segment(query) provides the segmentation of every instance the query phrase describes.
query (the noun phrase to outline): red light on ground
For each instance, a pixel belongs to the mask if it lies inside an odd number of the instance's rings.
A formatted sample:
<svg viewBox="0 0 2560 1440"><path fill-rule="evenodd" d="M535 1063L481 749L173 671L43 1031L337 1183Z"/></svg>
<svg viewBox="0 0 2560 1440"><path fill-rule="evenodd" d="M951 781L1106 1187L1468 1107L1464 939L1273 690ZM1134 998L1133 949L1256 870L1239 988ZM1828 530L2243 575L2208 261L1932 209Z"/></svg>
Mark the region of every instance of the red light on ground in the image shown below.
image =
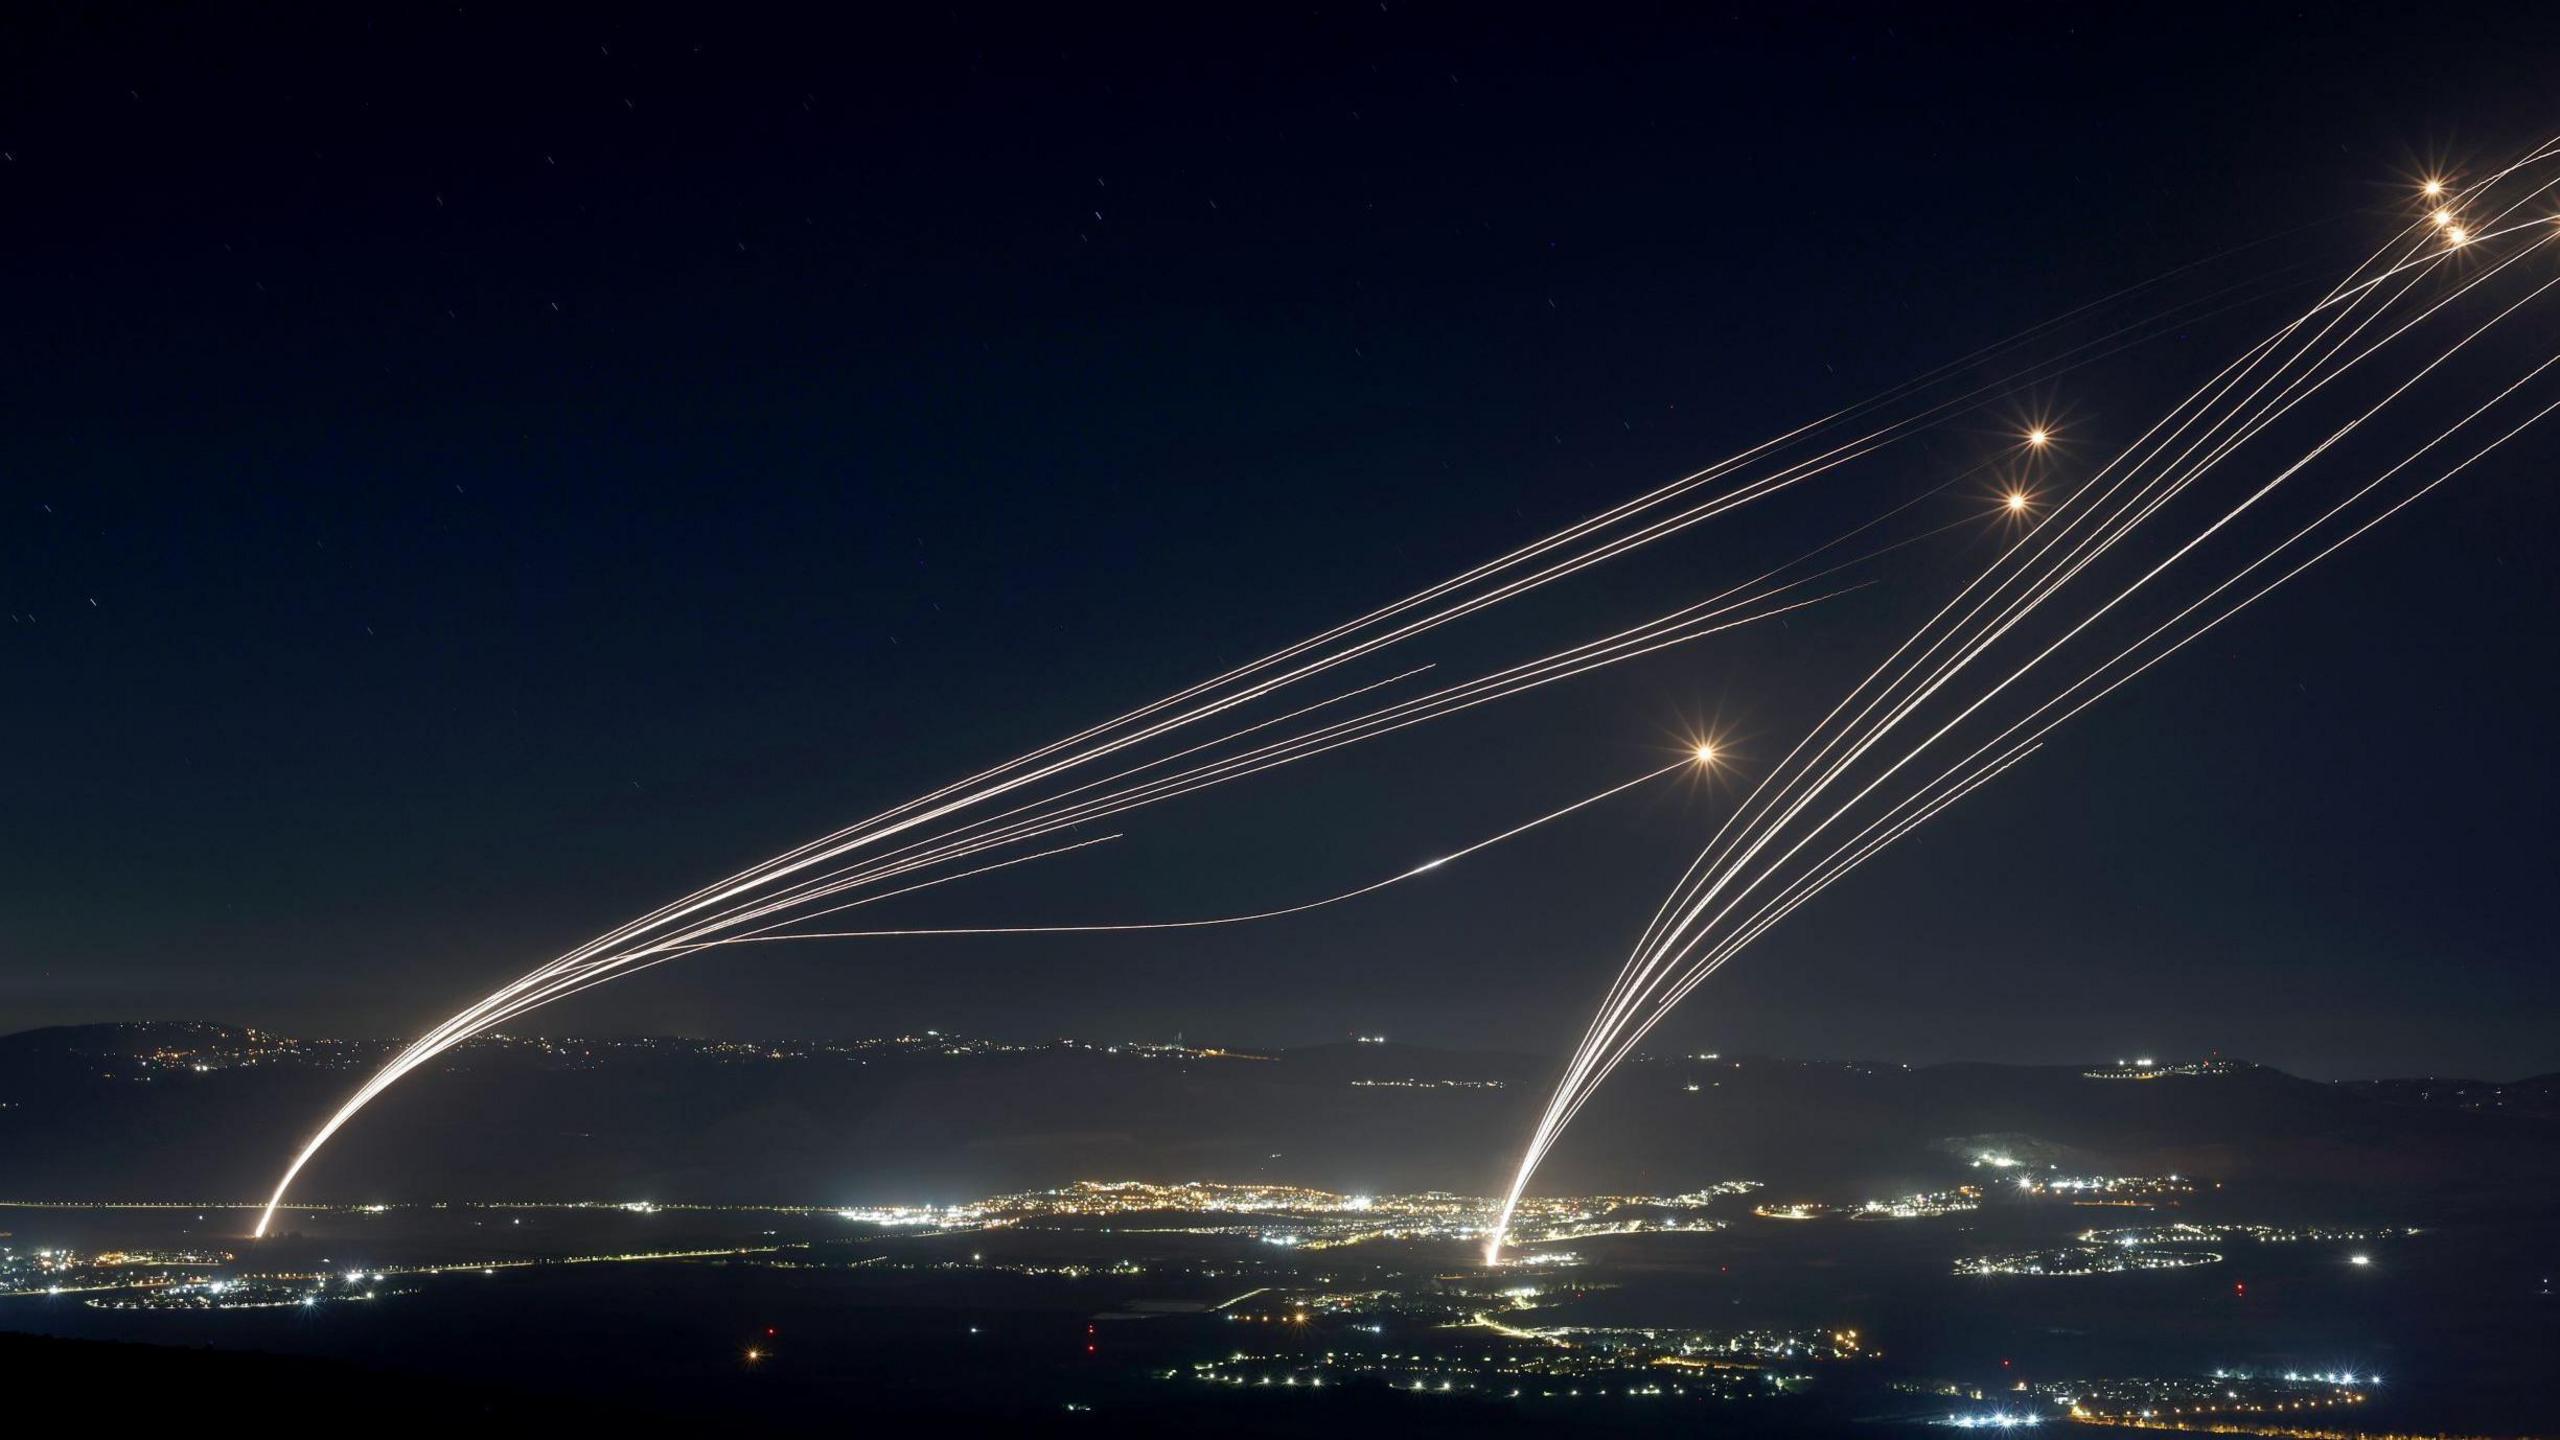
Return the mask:
<svg viewBox="0 0 2560 1440"><path fill-rule="evenodd" d="M2245 1297L2246 1293L2246 1288L2245 1283L2235 1283L2234 1288L2235 1297Z"/></svg>

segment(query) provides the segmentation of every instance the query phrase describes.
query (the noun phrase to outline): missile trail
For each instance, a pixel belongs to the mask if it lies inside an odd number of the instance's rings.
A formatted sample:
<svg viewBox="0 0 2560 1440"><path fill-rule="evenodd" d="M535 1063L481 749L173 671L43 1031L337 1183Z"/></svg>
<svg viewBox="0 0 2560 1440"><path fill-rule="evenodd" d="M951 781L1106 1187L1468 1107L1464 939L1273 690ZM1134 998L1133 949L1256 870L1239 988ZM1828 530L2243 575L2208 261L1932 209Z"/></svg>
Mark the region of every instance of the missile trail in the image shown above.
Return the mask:
<svg viewBox="0 0 2560 1440"><path fill-rule="evenodd" d="M1438 714L1508 696L1529 685L1546 683L1711 633L1763 616L1747 615L1715 626L1683 632L1665 632L1663 624L1719 618L1752 602L1748 599L1701 612L1696 605L1620 634L1482 680L1395 705L1353 723L1346 722L1215 765L1110 798L1109 804L1087 806L1070 812L1051 812L1038 822L955 848L946 846L927 855L828 883L785 898L797 903L950 858L1115 813L1135 805L1197 788L1240 773L1248 773L1367 737L1360 729L1381 733L1434 717ZM635 961L689 945L703 930L699 928L642 950L629 952L618 958L593 962L598 969L554 970L491 998L471 1021L475 1031L519 1014L525 1010L588 987L605 970L634 965ZM1860 557L1761 592L1760 599L1790 586L1831 574L1970 522L1961 521L1875 549ZM1775 576L1871 526L1872 521L1769 573ZM716 924L732 924L770 912L779 906L768 905L723 916ZM419 1043L420 1057L453 1041L439 1034ZM1766 612L1773 615L1812 602L1808 601ZM1722 593L1729 596L1749 586L1749 582ZM1556 668L1573 661L1571 668Z"/></svg>
<svg viewBox="0 0 2560 1440"><path fill-rule="evenodd" d="M1562 1111L1555 1129L1524 1160L1518 1179L1523 1187L1556 1138L1597 1092L1598 1084L1633 1052L1634 1046L1722 964L1829 884L1879 850L2040 747L2041 737L2308 569L2475 463L2560 407L2560 400L2554 400L2395 504L2330 543L2262 587L2185 633L2165 648L2079 700L2032 732L2027 743L1996 762L1971 772L1970 777L1905 819L1895 820L1883 836L1870 841L1865 838L1885 822L1878 822L1831 854L1811 879L1801 882L1763 908L1748 927L1713 951L1637 1024L1614 1035L1607 1056L1595 1076ZM2496 397L2501 401L2524 383L2560 361L2559 355L2543 362ZM1979 751L1940 777L1939 784L1980 757ZM2420 453L2447 438L2441 435L2423 447ZM2110 665L2132 652L2130 648L2109 660ZM2489 409L2485 405L2466 418L2464 423ZM2162 631L2156 630L2143 639L2153 639ZM2233 582L2216 587L2216 595ZM1495 1232L1501 1235L1508 1216ZM2253 570L2270 555L2248 567ZM2095 672L2078 684L2098 677ZM2183 619L2194 607L2175 618Z"/></svg>
<svg viewBox="0 0 2560 1440"><path fill-rule="evenodd" d="M615 972L630 973L706 947L703 938L741 923L924 866L1075 825L1334 748L1392 730L1559 679L1814 602L1801 602L1705 629L1665 635L1660 625L1717 617L1973 523L1965 518L1870 550L1857 557L1764 589L1746 600L1717 607L1714 603L1800 566L1967 477L1967 472L1739 586L1650 623L1495 676L1397 704L1352 722L1340 722L1308 735L1064 811L1051 810L992 835L982 833L906 858L867 871L823 877L769 903L731 912L644 948L628 951L514 996L480 1019L483 1028L586 988ZM868 898L798 915L767 930L871 903ZM1557 672L1553 665L1575 660L1574 668ZM1510 688L1485 693L1485 686L1498 682Z"/></svg>
<svg viewBox="0 0 2560 1440"><path fill-rule="evenodd" d="M2100 564L2288 419L2555 239L2549 216L2508 222L2553 189L2551 179L2507 195L2503 183L2556 153L2554 141L2467 187L2428 222L2414 220L2293 321L2243 353L2042 516L1833 707L1731 813L1649 922L1577 1045L1517 1166L1485 1255L1497 1259L1518 1200L1558 1137L1638 1043L1722 964L1868 857L2009 767L2063 724L2540 421L2559 401L2540 409L2397 501L2319 544L2350 509L2513 397L2560 359L2544 359L2412 451L2216 582L2076 678L2051 690L1930 780L1915 783L1903 772L2131 601L2144 594L2486 335L2560 284L2547 279L2438 350L2200 526L2194 527L2105 598L2074 606L2057 636L2035 640L2022 628L2047 605L2091 582ZM1982 688L1957 689L1969 668L2005 643L2029 646L2025 657ZM2216 609L2226 593L2311 543L2315 548L2275 579ZM2467 275L2451 262L2486 245L2513 252ZM1896 757L1877 748L1908 720L1926 733ZM2442 294L2403 318L2398 311L2421 287L2449 275ZM1868 764L1880 767L1836 804L1814 804ZM1839 825L1860 827L1817 857L1807 849ZM2487 214L2458 227L2450 217L2478 202ZM2526 233L2539 237L2512 247L2496 243ZM1934 703L1951 711L1923 718Z"/></svg>
<svg viewBox="0 0 2560 1440"><path fill-rule="evenodd" d="M1393 704L1367 714L1064 809L1050 808L1059 800L1153 767L1154 761L993 817L930 843L919 858L914 847L876 859L884 868L817 877L759 909L720 917L721 925L798 903L916 865L948 857L951 843L978 849L1096 818L1352 743L1649 653L1821 600L1799 602L1712 626L1704 625L1803 585L1863 565L1904 548L1975 523L1971 516L1870 550L1858 556L1785 582L1767 585L1738 601L1730 597L1824 553L1905 508L1914 500L1837 537L1805 555L1703 601L1555 655ZM1026 813L1036 816L990 832L986 827Z"/></svg>
<svg viewBox="0 0 2560 1440"><path fill-rule="evenodd" d="M899 874L1120 813L1133 808L1371 738L1371 733L1326 736L1311 748L1293 741L1269 748L1297 752L1256 758L1249 769L1199 777L1184 776L1136 788L1151 794L1113 796L1067 812L1040 815L993 836L975 838L935 852L851 876L781 902L749 908L646 946L592 962L589 967L553 973L538 985L509 992L506 999L483 1012L473 1032L587 987L610 975L646 967L675 952L690 953L719 930ZM1726 622L1711 629L1678 634L1620 654L1583 663L1578 669L1544 674L1489 693L1466 694L1436 710L1393 716L1393 723L1371 727L1374 734L1403 729L1455 711L1487 703L1609 663L1815 604L1827 597L1819 596ZM803 921L869 903L872 897L796 916Z"/></svg>
<svg viewBox="0 0 2560 1440"><path fill-rule="evenodd" d="M635 951L552 963L510 984L412 1042L364 1083L304 1146L270 1197L280 1203L298 1172L338 1130L390 1085L454 1045L541 1004L579 992L616 974L630 973L692 951L699 934L687 934ZM1819 596L1700 627L1697 616L1679 614L1672 629L1640 627L1633 637L1615 639L1613 652L1593 656L1566 652L1563 658L1520 668L1528 674L1501 676L1499 686L1488 689L1482 681L1428 698L1438 703L1418 714L1393 714L1418 708L1413 701L1391 708L1384 718L1370 716L1364 733L1324 737L1324 743L1282 742L1275 748L1300 752L1256 757L1243 774L1502 698L1626 658L1818 603ZM1227 774L1189 780L1189 784L1154 783L1154 793L1110 808L1089 807L1040 826L909 863L905 869L1021 839L1233 777ZM868 874L830 888L827 892L885 877ZM272 1220L272 1204L252 1234L262 1236ZM1739 605L1708 612L1704 618L1721 619ZM752 918L766 912L758 909L736 919Z"/></svg>
<svg viewBox="0 0 2560 1440"><path fill-rule="evenodd" d="M421 1034L364 1082L308 1139L283 1172L256 1228L262 1236L296 1177L331 1137L387 1087L452 1046L530 1009L715 944L782 937L771 932L843 910L1079 848L1087 841L948 872L986 854L1422 724L1816 603L1840 591L1789 599L1791 592L1883 552L1779 583L1785 566L1696 604L1573 648L1302 730L1291 728L1325 710L1417 676L1426 665L1186 744L1180 734L1397 644L1401 645L1828 475L2034 386L2170 332L2175 325L2263 298L2263 275L2167 307L2040 358L2022 358L2063 326L2155 288L2192 265L2097 300L1766 440L1417 592L1211 678L937 788L748 867L603 933L512 980ZM2015 366L2006 375L1970 385L1960 376L1992 361ZM1116 756L1129 757L1110 775L1072 780Z"/></svg>
<svg viewBox="0 0 2560 1440"><path fill-rule="evenodd" d="M1689 755L1386 878L1319 899L1273 909L1204 919L1146 922L887 929L748 935L706 942L702 947L798 940L1139 932L1220 927L1297 915L1375 893L1422 876L1675 771L1695 770L1710 761Z"/></svg>
<svg viewBox="0 0 2560 1440"><path fill-rule="evenodd" d="M1584 1067L1583 1076L1569 1075L1567 1083L1568 1088L1578 1079L1588 1075L1588 1066L1597 1057L1586 1043L1586 1047L1576 1064ZM1616 1022L1616 1017L1605 1011L1602 1020L1595 1023L1595 1041L1601 1033L1610 1029ZM1552 1139L1552 1126L1542 1132L1541 1142L1532 1148L1530 1164L1534 1166L1534 1158L1537 1154L1542 1153L1544 1143ZM1640 971L1636 978L1640 982L1644 977ZM1622 1009L1625 1002L1617 1002L1617 1008ZM1578 1108L1578 1103L1570 1108ZM1569 1109L1566 1113L1570 1113Z"/></svg>
<svg viewBox="0 0 2560 1440"><path fill-rule="evenodd" d="M1607 1012L1604 1012L1604 1022L1595 1022L1598 1023L1606 1023L1607 1016ZM1729 831L1733 822L1728 820L1728 825L1727 827ZM1693 867L1693 874L1694 874L1697 867ZM1783 771L1785 767L1782 764L1781 770ZM1659 917L1657 917L1657 923L1659 923ZM1711 848L1711 854L1713 853L1712 846ZM1755 799L1759 798L1755 794ZM1720 839L1721 837L1721 831L1720 833ZM1793 759L1792 755L1790 758ZM1746 811L1748 808L1746 806Z"/></svg>
<svg viewBox="0 0 2560 1440"><path fill-rule="evenodd" d="M719 946L801 940L891 938L941 936L1112 933L1221 927L1306 913L1374 893L1421 876L1676 771L1693 770L1712 764L1712 757L1692 754L1394 875L1317 900L1251 913L1184 921L984 927L957 927L748 934L669 946L642 954L622 975ZM871 904L930 887L1121 838L1111 835L1012 859L865 898L838 910ZM589 977L552 1000L618 975ZM802 923L808 916L787 923Z"/></svg>

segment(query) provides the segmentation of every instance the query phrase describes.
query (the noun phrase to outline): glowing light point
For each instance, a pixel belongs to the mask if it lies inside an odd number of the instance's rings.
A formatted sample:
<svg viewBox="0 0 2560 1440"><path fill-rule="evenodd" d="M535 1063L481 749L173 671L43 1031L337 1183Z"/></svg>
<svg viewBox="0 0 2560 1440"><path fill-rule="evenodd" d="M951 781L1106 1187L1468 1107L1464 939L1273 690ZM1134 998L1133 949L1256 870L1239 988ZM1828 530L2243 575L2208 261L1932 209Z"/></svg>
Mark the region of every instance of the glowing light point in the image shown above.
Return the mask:
<svg viewBox="0 0 2560 1440"><path fill-rule="evenodd" d="M2349 1256L2349 1264L2356 1266L2368 1266L2372 1263L2369 1255L2359 1253Z"/></svg>
<svg viewBox="0 0 2560 1440"><path fill-rule="evenodd" d="M2440 198L2445 192L2446 188L2445 184L2441 179L2431 178L2424 184L2422 193L2425 197L2431 199Z"/></svg>
<svg viewBox="0 0 2560 1440"><path fill-rule="evenodd" d="M2042 427L2035 427L2028 432L2026 438L2028 444L2035 448L2041 448L2047 445L2051 437L2049 431Z"/></svg>
<svg viewBox="0 0 2560 1440"><path fill-rule="evenodd" d="M2469 237L2465 228L2458 226L2451 226L2446 231L2446 238L2450 246L2457 247L2465 245Z"/></svg>
<svg viewBox="0 0 2560 1440"><path fill-rule="evenodd" d="M2011 514L2023 514L2029 509L2029 498L2025 492L2012 490L2004 498L2004 506Z"/></svg>
<svg viewBox="0 0 2560 1440"><path fill-rule="evenodd" d="M1715 763L1717 754L1714 745L1710 742L1701 742L1694 748L1694 758L1702 765Z"/></svg>
<svg viewBox="0 0 2560 1440"><path fill-rule="evenodd" d="M2443 228L2451 224L2453 218L2452 213L2448 208L2438 208L2430 214L2429 218L2431 223L2439 228Z"/></svg>

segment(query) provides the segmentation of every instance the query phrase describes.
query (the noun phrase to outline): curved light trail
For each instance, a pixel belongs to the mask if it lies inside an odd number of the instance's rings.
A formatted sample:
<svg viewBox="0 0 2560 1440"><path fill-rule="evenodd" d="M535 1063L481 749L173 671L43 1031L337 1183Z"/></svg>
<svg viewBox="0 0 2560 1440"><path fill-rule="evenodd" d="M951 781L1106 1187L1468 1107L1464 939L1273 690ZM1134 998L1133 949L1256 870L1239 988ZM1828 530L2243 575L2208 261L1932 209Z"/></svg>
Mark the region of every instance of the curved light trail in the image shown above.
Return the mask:
<svg viewBox="0 0 2560 1440"><path fill-rule="evenodd" d="M1422 876L1676 771L1696 770L1713 763L1712 751L1702 751L1626 780L1527 821L1390 876L1322 898L1278 908L1202 919L1144 922L886 929L752 934L705 942L701 947L800 940L896 938L943 936L1027 935L1137 932L1221 927L1303 914L1375 893Z"/></svg>
<svg viewBox="0 0 2560 1440"><path fill-rule="evenodd" d="M1187 744L1178 735L1318 677L1805 484L2204 316L2263 298L2263 276L2167 307L2040 358L2021 359L2063 325L2150 290L2191 266L2100 299L1767 440L1443 581L1251 662L902 803L735 873L593 938L509 982L420 1035L364 1082L310 1135L283 1172L255 1230L263 1236L297 1176L340 1129L390 1085L455 1045L536 1007L714 945L776 938L779 927L1099 843L1087 840L950 871L973 858L1354 744L1821 602L1839 590L1797 595L1806 585L1956 526L1942 526L1840 564L1780 580L1831 545L1694 604L1568 649L1328 722L1292 729L1313 714L1421 675L1426 665ZM2014 365L2001 377L1972 384L1966 372L1995 361ZM1113 757L1128 757L1113 774L1070 781Z"/></svg>
<svg viewBox="0 0 2560 1440"><path fill-rule="evenodd" d="M2056 657L2171 573L2489 333L2560 284L2547 278L2392 381L2367 365L2544 249L2559 234L2548 213L2515 219L2560 182L2507 183L2555 154L2547 143L2411 223L2304 313L2250 349L2048 510L1835 706L1726 820L1645 929L1577 1045L1515 1170L1485 1258L1498 1260L1514 1207L1564 1130L1633 1048L1719 967L1840 876L2026 754L2050 732L2484 457L2551 412L2560 400L2533 411L2447 469L2360 521L2351 512L2420 461L2503 406L2560 359L2544 358L2407 454L2247 560L2076 678L2050 690L2018 689L2028 706L1929 781L1909 767L2002 701ZM2384 390L2286 462L2245 461L2270 478L2244 482L2237 501L2213 502L2200 522L2161 521L2174 505L2238 466L2232 460L2297 410L2362 372ZM2175 539L2122 584L2096 578L2120 544L2167 524ZM1967 670L2005 645L2026 648L1996 680L1966 687ZM2067 624L2048 639L2025 628L2058 596ZM2290 563L2273 579L2226 605L2223 597L2269 567ZM1907 721L1926 733L1907 749L1879 749ZM1862 821L1847 841L1816 849L1827 832ZM2473 270L2462 263L2491 249L2509 252Z"/></svg>

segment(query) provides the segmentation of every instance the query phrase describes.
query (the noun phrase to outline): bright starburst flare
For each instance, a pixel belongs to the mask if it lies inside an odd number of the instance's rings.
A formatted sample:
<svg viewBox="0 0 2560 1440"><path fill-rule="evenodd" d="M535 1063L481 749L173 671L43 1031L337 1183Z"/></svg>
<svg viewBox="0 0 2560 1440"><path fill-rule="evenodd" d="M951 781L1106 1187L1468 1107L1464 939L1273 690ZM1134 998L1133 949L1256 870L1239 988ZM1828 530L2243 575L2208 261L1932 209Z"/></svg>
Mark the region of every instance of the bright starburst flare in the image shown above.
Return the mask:
<svg viewBox="0 0 2560 1440"><path fill-rule="evenodd" d="M1713 766L1717 758L1717 751L1713 742L1701 741L1694 747L1693 756L1696 764Z"/></svg>
<svg viewBox="0 0 2560 1440"><path fill-rule="evenodd" d="M2026 435L2026 442L2030 448L2041 449L2047 446L2051 438L2050 432L2046 428L2039 426L2029 430Z"/></svg>
<svg viewBox="0 0 2560 1440"><path fill-rule="evenodd" d="M2446 190L2445 182L2439 178L2431 178L2425 182L2422 191L2423 195L2429 199L2437 199L2443 196Z"/></svg>
<svg viewBox="0 0 2560 1440"><path fill-rule="evenodd" d="M2004 507L2011 515L2025 515L2030 507L2030 498L2025 491L2013 489L2006 493L2003 500Z"/></svg>

